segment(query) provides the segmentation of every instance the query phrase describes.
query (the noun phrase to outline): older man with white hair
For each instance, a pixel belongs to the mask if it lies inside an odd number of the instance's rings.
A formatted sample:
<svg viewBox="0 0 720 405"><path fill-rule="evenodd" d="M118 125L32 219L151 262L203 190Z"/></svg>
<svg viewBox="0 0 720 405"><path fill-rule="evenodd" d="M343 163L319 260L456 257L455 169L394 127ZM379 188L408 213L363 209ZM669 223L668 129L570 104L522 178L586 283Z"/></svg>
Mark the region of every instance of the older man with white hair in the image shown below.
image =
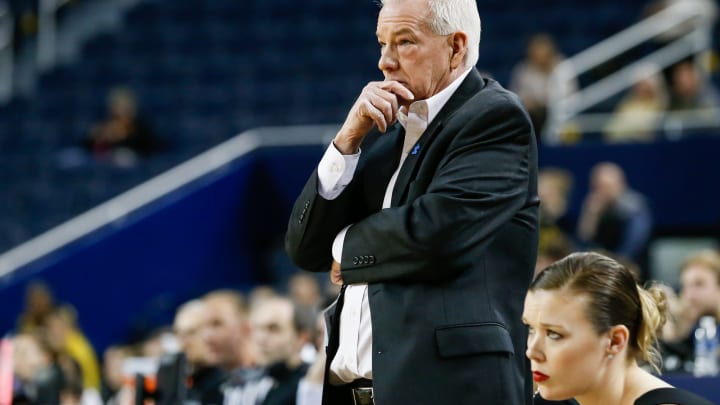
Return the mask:
<svg viewBox="0 0 720 405"><path fill-rule="evenodd" d="M328 405L359 404L530 404L532 384L528 364L523 357L527 333L520 321L524 295L532 277L537 250L537 152L533 127L518 98L494 81L481 77L476 68L480 36L480 19L475 0L385 0L379 13L376 32L380 49L379 67L385 80L367 83L295 204L289 223L285 249L298 266L311 271L329 271L333 282L344 285L329 324L328 366L323 403Z"/></svg>

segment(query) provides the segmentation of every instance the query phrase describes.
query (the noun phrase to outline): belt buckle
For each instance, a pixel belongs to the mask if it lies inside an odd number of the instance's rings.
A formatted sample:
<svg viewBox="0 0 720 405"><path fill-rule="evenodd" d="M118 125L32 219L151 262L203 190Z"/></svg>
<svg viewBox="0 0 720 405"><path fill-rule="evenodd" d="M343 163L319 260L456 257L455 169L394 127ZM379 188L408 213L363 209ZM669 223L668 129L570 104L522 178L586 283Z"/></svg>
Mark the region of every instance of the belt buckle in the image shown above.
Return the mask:
<svg viewBox="0 0 720 405"><path fill-rule="evenodd" d="M357 405L374 405L373 391L373 387L365 387L361 388L356 388L352 389L354 404Z"/></svg>

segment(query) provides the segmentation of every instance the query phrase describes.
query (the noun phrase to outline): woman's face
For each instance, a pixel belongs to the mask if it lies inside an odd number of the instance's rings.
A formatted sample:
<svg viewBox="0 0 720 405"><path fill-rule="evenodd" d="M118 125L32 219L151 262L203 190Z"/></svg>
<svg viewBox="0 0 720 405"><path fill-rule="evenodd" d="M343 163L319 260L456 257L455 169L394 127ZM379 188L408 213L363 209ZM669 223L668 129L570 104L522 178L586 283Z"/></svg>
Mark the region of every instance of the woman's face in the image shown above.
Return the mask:
<svg viewBox="0 0 720 405"><path fill-rule="evenodd" d="M562 400L591 393L595 387L600 387L607 368L607 351L610 345L610 335L598 335L585 314L585 307L588 302L588 297L581 294L574 294L561 290L537 290L528 293L524 304L523 320L529 329L526 355L531 361L531 368L541 396L548 400Z"/></svg>

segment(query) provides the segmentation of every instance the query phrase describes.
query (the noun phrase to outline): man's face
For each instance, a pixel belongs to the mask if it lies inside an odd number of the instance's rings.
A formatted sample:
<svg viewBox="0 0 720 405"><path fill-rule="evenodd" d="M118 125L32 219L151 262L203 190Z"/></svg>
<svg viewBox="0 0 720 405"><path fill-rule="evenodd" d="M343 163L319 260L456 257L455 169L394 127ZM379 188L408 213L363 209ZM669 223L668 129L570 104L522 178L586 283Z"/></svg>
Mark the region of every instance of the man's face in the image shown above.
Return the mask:
<svg viewBox="0 0 720 405"><path fill-rule="evenodd" d="M233 368L233 363L237 361L238 353L244 343L244 338L245 332L243 326L242 317L231 301L222 299L213 299L206 302L207 314L207 322L204 336L212 355L217 357L223 364L226 368Z"/></svg>
<svg viewBox="0 0 720 405"><path fill-rule="evenodd" d="M698 316L717 313L720 308L720 284L714 271L700 264L695 264L688 267L682 272L681 279L682 290L681 295L683 301L690 310L693 315Z"/></svg>
<svg viewBox="0 0 720 405"><path fill-rule="evenodd" d="M302 345L301 339L293 324L293 307L288 301L270 300L260 304L252 312L250 317L252 340L257 349L258 360L260 364L268 365L280 362L286 362L298 353Z"/></svg>
<svg viewBox="0 0 720 405"><path fill-rule="evenodd" d="M416 100L427 99L440 91L452 81L451 72L451 59L453 55L452 35L440 35L433 33L428 24L430 10L426 0L399 0L390 2L383 7L379 14L376 33L381 49L381 55L378 66L387 80L398 81L412 92ZM400 100L400 104L407 104L406 100Z"/></svg>
<svg viewBox="0 0 720 405"><path fill-rule="evenodd" d="M216 363L216 356L210 352L207 340L204 339L203 332L207 312L204 307L196 307L181 313L175 320L174 330L179 341L182 350L185 354L190 364L201 366L206 366Z"/></svg>

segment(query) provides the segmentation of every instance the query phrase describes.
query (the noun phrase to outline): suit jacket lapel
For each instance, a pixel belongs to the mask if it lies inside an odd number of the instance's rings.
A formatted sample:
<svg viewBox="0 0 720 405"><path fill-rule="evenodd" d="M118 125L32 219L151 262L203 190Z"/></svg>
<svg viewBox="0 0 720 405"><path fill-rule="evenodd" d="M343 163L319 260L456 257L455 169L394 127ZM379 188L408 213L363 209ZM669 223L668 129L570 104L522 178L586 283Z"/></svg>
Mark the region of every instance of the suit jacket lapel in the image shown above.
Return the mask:
<svg viewBox="0 0 720 405"><path fill-rule="evenodd" d="M476 68L473 68L455 92L428 126L406 158L397 177L391 201L391 206L397 206L402 202L408 187L411 182L415 177L417 169L432 141L443 128L443 122L448 119L470 98L477 93L480 89L484 87L485 83Z"/></svg>
<svg viewBox="0 0 720 405"><path fill-rule="evenodd" d="M376 146L365 148L372 154L367 157L367 175L363 184L365 200L370 212L376 212L382 209L382 205L387 185L398 165L402 148L404 135L404 130L400 124L397 123L384 134L378 134L378 138L375 142Z"/></svg>

